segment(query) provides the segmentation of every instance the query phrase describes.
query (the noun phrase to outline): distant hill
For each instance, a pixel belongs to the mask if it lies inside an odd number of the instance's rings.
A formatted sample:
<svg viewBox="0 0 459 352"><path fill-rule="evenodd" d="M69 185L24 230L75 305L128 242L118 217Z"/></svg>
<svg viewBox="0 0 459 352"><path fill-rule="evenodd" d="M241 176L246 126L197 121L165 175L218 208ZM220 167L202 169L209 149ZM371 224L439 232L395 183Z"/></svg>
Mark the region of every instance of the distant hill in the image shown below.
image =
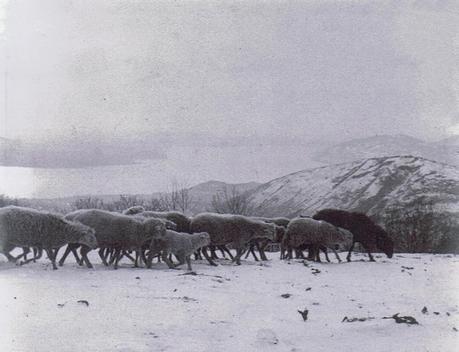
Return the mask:
<svg viewBox="0 0 459 352"><path fill-rule="evenodd" d="M311 215L317 210L330 207L360 211L370 214L375 214L390 206L399 206L408 205L417 200L422 199L433 202L436 208L443 211L459 211L459 168L419 157L409 156L386 157L372 158L300 171L271 181L258 187L251 192L251 200L258 205L258 213L268 216L281 216Z"/></svg>
<svg viewBox="0 0 459 352"><path fill-rule="evenodd" d="M244 193L252 190L261 185L260 183L252 182L237 184L231 184L219 181L209 181L204 183L199 184L190 188L190 194L193 200L192 213L197 213L206 211L211 210L212 197L219 192L226 190L230 191L234 187L237 193Z"/></svg>
<svg viewBox="0 0 459 352"><path fill-rule="evenodd" d="M208 181L188 188L190 197L192 198L190 213L197 213L211 210L212 196L226 189L230 190L234 187L237 193L244 193L258 187L262 183L252 182L237 184L232 184L219 181ZM90 197L99 199L106 203L117 202L120 198L120 194L110 194L108 195L83 195L46 199L42 198L26 199L21 200L22 204L26 204L35 208L66 212L71 210L73 205L77 200ZM135 194L130 196L135 196L139 201L144 200L148 201L154 198L160 198L163 193L155 192L157 193L145 194Z"/></svg>
<svg viewBox="0 0 459 352"><path fill-rule="evenodd" d="M454 165L459 165L459 136L455 136L434 142L429 142L416 138L404 135L382 135L359 139L355 139L328 147L316 153L314 157L317 160L328 164L342 162L353 161L368 158L397 155L414 155L437 161L444 162Z"/></svg>

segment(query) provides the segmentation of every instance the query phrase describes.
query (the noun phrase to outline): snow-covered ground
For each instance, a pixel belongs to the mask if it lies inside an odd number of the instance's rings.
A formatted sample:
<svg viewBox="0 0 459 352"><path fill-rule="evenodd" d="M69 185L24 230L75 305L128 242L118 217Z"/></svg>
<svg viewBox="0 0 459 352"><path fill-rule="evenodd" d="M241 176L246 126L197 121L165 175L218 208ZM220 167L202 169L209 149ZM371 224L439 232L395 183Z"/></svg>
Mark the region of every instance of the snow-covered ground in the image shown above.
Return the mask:
<svg viewBox="0 0 459 352"><path fill-rule="evenodd" d="M46 259L19 268L0 257L0 351L266 351L457 351L459 347L459 257L444 255L419 255L397 254L391 259L376 255L377 263L362 262L363 255L355 254L353 263L309 263L306 267L301 260L279 261L277 253L272 253L270 261L262 264L247 260L239 267L221 259L219 267L212 267L201 261L193 263L197 275L183 275L186 270L168 270L164 264L157 264L152 270L131 268L131 264L125 261L118 271L96 264L93 270L80 267L70 260L60 270L54 271ZM397 324L393 319L381 319L396 313L416 318L420 325ZM370 318L364 321L342 322L344 318ZM309 310L307 322L297 311ZM93 254L92 263L100 263ZM423 307L427 307L427 313L421 313Z"/></svg>

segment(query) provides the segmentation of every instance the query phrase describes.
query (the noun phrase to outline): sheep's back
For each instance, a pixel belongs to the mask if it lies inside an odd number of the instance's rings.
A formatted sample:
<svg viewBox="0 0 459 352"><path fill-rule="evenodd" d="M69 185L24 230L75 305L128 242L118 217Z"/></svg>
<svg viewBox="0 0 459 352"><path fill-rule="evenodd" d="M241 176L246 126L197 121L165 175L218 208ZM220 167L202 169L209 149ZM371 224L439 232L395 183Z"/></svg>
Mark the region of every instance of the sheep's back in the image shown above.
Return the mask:
<svg viewBox="0 0 459 352"><path fill-rule="evenodd" d="M67 224L60 215L38 211L30 208L10 206L0 209L0 229L2 240L18 246L38 246L46 248L53 247L58 247L67 243L65 237L65 232L67 228Z"/></svg>

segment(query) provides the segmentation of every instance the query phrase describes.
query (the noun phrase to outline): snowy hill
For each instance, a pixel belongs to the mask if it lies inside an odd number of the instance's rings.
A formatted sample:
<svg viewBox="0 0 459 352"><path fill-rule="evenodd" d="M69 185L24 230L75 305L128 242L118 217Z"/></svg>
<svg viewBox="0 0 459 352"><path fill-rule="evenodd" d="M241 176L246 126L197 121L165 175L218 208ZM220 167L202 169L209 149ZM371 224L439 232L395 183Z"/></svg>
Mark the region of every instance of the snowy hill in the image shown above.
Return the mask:
<svg viewBox="0 0 459 352"><path fill-rule="evenodd" d="M433 202L436 208L443 211L456 211L459 203L459 168L418 157L407 156L373 158L352 162L326 166L298 172L276 179L260 186L252 192L251 198L258 206L259 212L268 216L283 215L294 216L299 214L310 215L319 209L333 207L364 212L374 214L391 205L407 205L418 199L423 198Z"/></svg>
<svg viewBox="0 0 459 352"><path fill-rule="evenodd" d="M327 164L357 160L376 157L398 155L415 155L429 159L455 165L459 165L459 145L457 136L450 137L436 142L430 142L404 135L380 135L367 138L355 139L346 142L340 143L317 152L314 158Z"/></svg>

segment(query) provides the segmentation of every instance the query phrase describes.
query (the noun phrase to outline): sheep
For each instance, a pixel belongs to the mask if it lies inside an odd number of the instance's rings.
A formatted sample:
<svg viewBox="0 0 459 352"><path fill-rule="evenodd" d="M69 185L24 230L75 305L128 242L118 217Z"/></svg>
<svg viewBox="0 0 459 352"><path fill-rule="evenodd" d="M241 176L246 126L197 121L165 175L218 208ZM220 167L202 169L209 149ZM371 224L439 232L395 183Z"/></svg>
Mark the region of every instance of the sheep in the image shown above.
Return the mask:
<svg viewBox="0 0 459 352"><path fill-rule="evenodd" d="M205 232L189 234L187 233L181 233L167 229L164 239L152 242L152 253L156 253L158 250L162 250L162 257L170 269L185 263L186 260L189 271L192 271L191 262L191 255L197 250L210 244L210 238L209 234ZM168 258L168 254L174 254L180 262L175 266Z"/></svg>
<svg viewBox="0 0 459 352"><path fill-rule="evenodd" d="M154 239L164 237L166 229L163 221L153 218L143 219L116 213L95 209L88 209L90 210L78 211L66 215L66 218L73 219L94 228L97 240L99 244L99 256L101 257L103 264L108 266L104 252L104 248L115 249L114 260L114 268L117 269L119 261L123 255L123 251L127 251L131 250L140 251L143 245L150 242ZM84 247L81 251L82 259L88 263L87 253L88 249Z"/></svg>
<svg viewBox="0 0 459 352"><path fill-rule="evenodd" d="M9 259L9 252L15 247L32 247L45 250L52 263L53 269L58 269L55 262L59 248L69 243L76 243L85 245L89 248L97 248L97 242L94 229L80 223L67 220L60 215L44 212L29 208L13 206L9 206L0 209L0 252L4 253Z"/></svg>
<svg viewBox="0 0 459 352"><path fill-rule="evenodd" d="M338 261L342 262L337 253L334 246L338 244L343 246L351 243L352 235L347 231L338 228L324 221L316 220L309 218L303 218L299 217L291 220L287 228L287 230L282 242L284 246L289 246L293 248L299 248L303 246L308 245L318 248L321 246L327 247L333 250ZM316 255L313 256L317 259Z"/></svg>
<svg viewBox="0 0 459 352"><path fill-rule="evenodd" d="M240 215L217 214L211 213L202 213L191 219L191 232L205 232L209 233L211 241L210 245L220 246L221 245L231 244L237 249L237 253L233 260L240 266L240 258L251 240L255 238L265 238L273 240L275 235L275 225L266 223L262 221L256 220ZM211 265L217 265L208 255L204 246L202 250L205 257Z"/></svg>
<svg viewBox="0 0 459 352"><path fill-rule="evenodd" d="M250 217L253 219L275 224L276 226L276 233L275 237L274 242L281 242L283 236L290 220L290 219L283 217L267 218L269 217ZM263 241L257 240L253 240L250 244L246 257L246 259L251 252L256 262L258 259L254 250L256 247L260 255L261 260L265 261L268 260L265 253L264 249L265 249L269 242L270 241L264 240Z"/></svg>
<svg viewBox="0 0 459 352"><path fill-rule="evenodd" d="M362 213L345 211L336 209L323 209L316 213L312 218L319 220L323 220L350 231L353 235L353 241L347 256L347 261L351 261L351 254L354 248L356 242L360 242L367 251L370 261L375 261L371 253L378 249L383 251L387 256L388 258L392 258L394 249L394 243L383 228L373 222L369 217Z"/></svg>
<svg viewBox="0 0 459 352"><path fill-rule="evenodd" d="M138 214L145 217L150 217L169 220L177 225L175 231L180 232L186 233L190 233L190 219L181 212L173 211L165 212L147 211Z"/></svg>

